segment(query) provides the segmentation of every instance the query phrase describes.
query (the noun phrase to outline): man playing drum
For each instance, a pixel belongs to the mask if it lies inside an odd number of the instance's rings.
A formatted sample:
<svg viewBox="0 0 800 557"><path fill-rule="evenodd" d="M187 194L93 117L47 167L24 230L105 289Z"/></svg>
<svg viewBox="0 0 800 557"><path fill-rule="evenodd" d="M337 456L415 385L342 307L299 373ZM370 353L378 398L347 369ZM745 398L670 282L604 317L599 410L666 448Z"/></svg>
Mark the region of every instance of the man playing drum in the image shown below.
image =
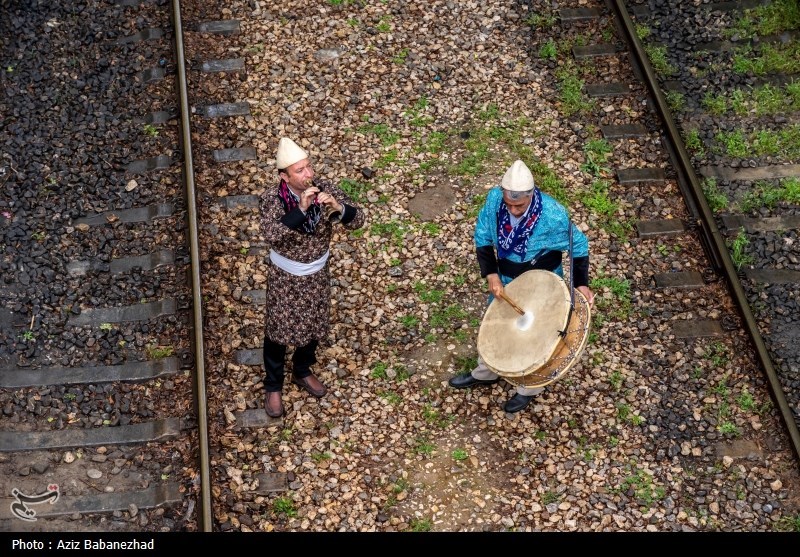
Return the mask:
<svg viewBox="0 0 800 557"><path fill-rule="evenodd" d="M501 185L490 190L479 214L474 234L477 257L482 277L487 279L490 299L504 296L504 286L523 273L533 269L545 269L563 277L562 260L563 252L570 249L570 229L572 234L573 283L591 305L594 297L589 287L589 255L587 238L570 220L566 209L554 199L536 188L532 173L521 160L516 160L502 178ZM478 385L490 385L499 381L500 376L489 369L479 356L477 367L469 374L456 376L448 380L452 388L468 388ZM506 412L515 413L527 407L532 399L543 391L544 387L532 387L517 386L515 395L503 405Z"/></svg>

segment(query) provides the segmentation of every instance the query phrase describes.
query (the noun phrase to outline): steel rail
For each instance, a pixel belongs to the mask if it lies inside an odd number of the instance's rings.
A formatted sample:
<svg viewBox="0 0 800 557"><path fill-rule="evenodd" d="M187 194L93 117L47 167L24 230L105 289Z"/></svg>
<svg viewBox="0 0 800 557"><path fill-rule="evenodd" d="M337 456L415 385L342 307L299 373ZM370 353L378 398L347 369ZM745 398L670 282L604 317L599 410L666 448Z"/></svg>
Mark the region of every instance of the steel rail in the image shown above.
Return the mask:
<svg viewBox="0 0 800 557"><path fill-rule="evenodd" d="M182 23L180 9L180 0L172 0L172 16L175 33L175 48L177 68L178 94L178 102L180 109L181 138L183 157L183 175L187 200L191 271L193 311L196 410L198 417L198 435L200 467L200 494L199 525L202 530L209 533L212 529L208 427L203 332L203 319L201 290L198 221L194 179L189 106L186 77L186 69Z"/></svg>
<svg viewBox="0 0 800 557"><path fill-rule="evenodd" d="M718 262L733 295L742 317L746 329L754 345L760 362L769 382L772 396L781 414L791 440L795 454L800 463L800 433L760 332L727 247L715 221L669 108L658 84L657 78L636 32L623 0L607 0L615 13L635 61L643 73L645 83L656 103L656 109L666 131L666 139L676 156L676 166L688 182L691 201L700 211L696 223L705 239L705 246L713 252L708 255L713 260Z"/></svg>

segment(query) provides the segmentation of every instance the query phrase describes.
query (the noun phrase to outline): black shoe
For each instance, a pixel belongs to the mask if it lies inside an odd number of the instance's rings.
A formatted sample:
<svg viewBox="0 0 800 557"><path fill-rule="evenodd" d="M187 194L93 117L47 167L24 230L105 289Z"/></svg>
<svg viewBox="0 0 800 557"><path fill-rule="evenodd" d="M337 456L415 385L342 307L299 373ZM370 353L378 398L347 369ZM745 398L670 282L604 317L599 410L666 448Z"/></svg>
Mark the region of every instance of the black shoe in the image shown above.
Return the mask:
<svg viewBox="0 0 800 557"><path fill-rule="evenodd" d="M508 413L515 413L520 411L527 407L535 396L527 396L516 393L512 398L508 400L504 406L504 410Z"/></svg>
<svg viewBox="0 0 800 557"><path fill-rule="evenodd" d="M452 377L448 382L449 385L454 388L460 389L473 387L477 385L490 385L498 382L499 378L491 380L481 380L474 378L470 373L465 375L460 375Z"/></svg>

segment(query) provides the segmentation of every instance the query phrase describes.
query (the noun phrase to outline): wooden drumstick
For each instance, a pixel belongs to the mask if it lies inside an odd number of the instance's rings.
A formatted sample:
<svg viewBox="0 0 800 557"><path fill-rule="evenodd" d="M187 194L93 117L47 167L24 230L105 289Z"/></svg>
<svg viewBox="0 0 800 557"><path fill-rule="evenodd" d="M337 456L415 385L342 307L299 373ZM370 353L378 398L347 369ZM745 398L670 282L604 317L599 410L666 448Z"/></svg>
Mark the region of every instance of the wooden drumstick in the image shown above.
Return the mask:
<svg viewBox="0 0 800 557"><path fill-rule="evenodd" d="M510 305L511 305L514 310L521 315L525 314L524 310L523 310L504 293L502 293L498 296L500 297L506 302Z"/></svg>

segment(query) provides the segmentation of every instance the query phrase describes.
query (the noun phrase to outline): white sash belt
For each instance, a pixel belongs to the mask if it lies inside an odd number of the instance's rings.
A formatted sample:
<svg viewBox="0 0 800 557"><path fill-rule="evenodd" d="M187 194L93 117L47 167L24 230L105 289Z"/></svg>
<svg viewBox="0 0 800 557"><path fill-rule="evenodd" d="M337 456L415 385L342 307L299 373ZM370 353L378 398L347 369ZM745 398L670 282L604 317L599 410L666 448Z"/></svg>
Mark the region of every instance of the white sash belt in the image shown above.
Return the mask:
<svg viewBox="0 0 800 557"><path fill-rule="evenodd" d="M290 274L300 276L304 276L313 274L321 270L324 266L330 254L329 250L324 253L322 257L310 263L301 263L287 258L279 254L273 250L270 250L270 259L273 264L284 271Z"/></svg>

